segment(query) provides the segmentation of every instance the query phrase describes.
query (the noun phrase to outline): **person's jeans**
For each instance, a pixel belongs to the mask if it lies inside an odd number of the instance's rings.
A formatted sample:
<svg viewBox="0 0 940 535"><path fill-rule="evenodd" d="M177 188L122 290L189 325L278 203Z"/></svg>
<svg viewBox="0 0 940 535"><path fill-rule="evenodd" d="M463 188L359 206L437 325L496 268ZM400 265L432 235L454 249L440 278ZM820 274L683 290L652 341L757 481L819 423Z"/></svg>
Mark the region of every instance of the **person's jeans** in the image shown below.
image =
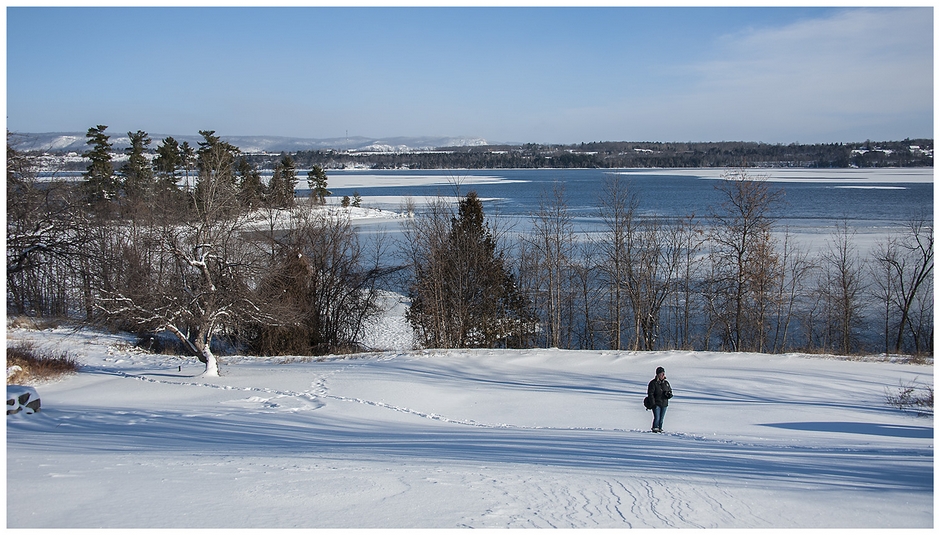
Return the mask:
<svg viewBox="0 0 940 535"><path fill-rule="evenodd" d="M667 407L659 406L657 405L652 408L653 414L653 420L652 427L655 428L662 429L664 417Z"/></svg>

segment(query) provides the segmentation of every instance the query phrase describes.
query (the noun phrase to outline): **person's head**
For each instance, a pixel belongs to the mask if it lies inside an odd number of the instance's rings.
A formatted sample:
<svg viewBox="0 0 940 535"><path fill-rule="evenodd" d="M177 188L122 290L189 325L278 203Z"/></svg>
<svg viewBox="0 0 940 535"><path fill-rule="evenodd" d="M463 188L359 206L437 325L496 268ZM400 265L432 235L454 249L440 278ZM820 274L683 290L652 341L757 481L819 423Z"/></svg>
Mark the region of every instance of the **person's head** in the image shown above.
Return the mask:
<svg viewBox="0 0 940 535"><path fill-rule="evenodd" d="M663 367L658 367L656 370L656 377L661 380L665 377L665 371Z"/></svg>

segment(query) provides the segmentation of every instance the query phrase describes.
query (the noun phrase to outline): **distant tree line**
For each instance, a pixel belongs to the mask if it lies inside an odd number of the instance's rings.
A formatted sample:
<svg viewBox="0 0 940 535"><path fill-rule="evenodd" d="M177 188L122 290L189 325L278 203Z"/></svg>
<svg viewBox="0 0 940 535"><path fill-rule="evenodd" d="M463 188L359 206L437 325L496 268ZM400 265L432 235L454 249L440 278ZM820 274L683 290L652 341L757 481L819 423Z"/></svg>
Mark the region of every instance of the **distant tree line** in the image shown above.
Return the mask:
<svg viewBox="0 0 940 535"><path fill-rule="evenodd" d="M418 347L545 347L630 350L691 349L769 352L792 351L851 353L870 352L933 354L933 229L930 214L912 214L907 226L863 256L847 223L834 227L821 254L812 255L799 247L770 215L779 198L762 177L742 168L729 173L718 184L723 200L705 217L663 218L638 215L638 198L621 175L609 178L596 205L597 231L576 231L561 183L544 192L531 213L531 231L510 232L487 220L481 200L454 183L458 204L438 199L407 220L397 249L382 239L363 245L345 212L326 210L327 178L323 168L314 165L306 175L312 194L303 204L294 196L298 169L307 168L292 157L280 156L266 184L252 160L208 130L196 148L164 138L152 158L140 157L152 141L144 131L132 132L125 162L115 170L105 125L88 129L87 165L82 182L38 180L35 157L18 151L7 139L7 314L75 318L137 333L150 347L171 344L200 358L209 374L218 373L217 352L227 348L249 354L317 354L366 348L365 328L380 316L380 289L393 273L402 274L411 305L408 315Z"/></svg>
<svg viewBox="0 0 940 535"><path fill-rule="evenodd" d="M428 152L390 153L365 153L329 151L300 151L292 155L299 164L306 167L316 164L328 168L363 166L378 169L409 168L413 169L560 168L627 168L778 167L816 168L933 167L933 140L923 139L902 141L818 144L772 144L748 142L699 142L677 143L594 142L572 145L494 145L478 147L451 147ZM266 157L256 157L262 163Z"/></svg>
<svg viewBox="0 0 940 535"><path fill-rule="evenodd" d="M528 144L461 147L444 147L431 151L397 152L366 152L327 150L298 151L275 154L239 153L238 158L256 169L272 172L284 158L290 158L296 167L308 169L318 166L323 169L362 167L376 169L479 169L510 168L697 168L717 167L738 168L822 168L933 167L933 139L906 139L898 141L816 144L772 144L752 142L695 142L673 143L651 142L597 142L563 145ZM180 150L192 151L187 142L179 143L171 137L155 151L148 142L140 148L146 153ZM87 162L62 163L61 170L85 170ZM172 165L175 159L171 154L165 154L161 163Z"/></svg>

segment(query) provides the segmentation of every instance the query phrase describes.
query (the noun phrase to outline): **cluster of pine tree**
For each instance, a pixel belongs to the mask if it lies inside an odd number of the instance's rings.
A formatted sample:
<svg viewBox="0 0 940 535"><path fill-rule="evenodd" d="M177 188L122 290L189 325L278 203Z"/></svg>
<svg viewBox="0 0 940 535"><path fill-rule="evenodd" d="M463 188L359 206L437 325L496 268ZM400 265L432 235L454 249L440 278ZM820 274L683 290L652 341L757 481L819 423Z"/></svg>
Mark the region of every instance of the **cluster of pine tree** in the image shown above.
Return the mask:
<svg viewBox="0 0 940 535"><path fill-rule="evenodd" d="M125 163L116 171L105 125L88 129L87 169L81 182L37 180L35 161L8 145L7 313L40 317L63 316L138 333L151 349L175 346L200 358L209 374L218 374L217 352L228 347L255 354L312 354L357 348L365 325L379 313L379 280L389 273L377 258L367 257L349 218L316 208L328 195L326 174L318 167L309 172L312 193L308 205L299 206L295 199L296 167L289 157L282 158L267 184L262 183L261 174L243 158L238 148L221 140L213 131L200 131L204 139L196 149L165 138L152 159L145 152L150 140L145 132L132 133Z"/></svg>
<svg viewBox="0 0 940 535"><path fill-rule="evenodd" d="M91 148L82 155L89 160L84 175L85 198L90 203L100 206L112 205L114 200L127 209L158 195L175 196L181 202L187 200L183 191L191 187L196 192L192 199L202 199L212 195L206 188L232 188L246 207L261 207L286 208L293 206L295 188L298 181L296 165L292 157L286 154L274 164L274 172L267 184L263 183L260 169L236 147L224 141L212 131L199 131L203 139L195 148L185 141L180 143L172 137L167 137L158 145L152 158L150 153L151 137L144 131L128 132L131 145L126 149L127 161L116 171L112 162L114 150L103 124L89 129L86 137ZM308 179L314 184L321 203L326 192L326 178L322 168L315 166L309 173Z"/></svg>

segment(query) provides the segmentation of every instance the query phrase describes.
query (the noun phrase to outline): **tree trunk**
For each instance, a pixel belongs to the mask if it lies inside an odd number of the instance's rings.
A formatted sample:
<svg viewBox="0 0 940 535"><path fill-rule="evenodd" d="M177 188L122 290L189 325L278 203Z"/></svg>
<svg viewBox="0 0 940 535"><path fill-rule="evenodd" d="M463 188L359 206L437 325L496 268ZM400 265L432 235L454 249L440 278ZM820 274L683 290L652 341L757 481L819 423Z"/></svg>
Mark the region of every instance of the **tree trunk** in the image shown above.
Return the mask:
<svg viewBox="0 0 940 535"><path fill-rule="evenodd" d="M197 341L194 343L181 331L172 324L168 324L165 328L174 335L197 357L199 361L205 364L206 368L202 375L205 377L220 377L220 370L217 357L211 351L210 345L211 335L205 340L197 336Z"/></svg>
<svg viewBox="0 0 940 535"><path fill-rule="evenodd" d="M218 359L211 351L211 350L207 344L206 346L202 348L201 353L202 358L200 360L205 360L206 368L203 374L200 375L203 377L220 377Z"/></svg>

